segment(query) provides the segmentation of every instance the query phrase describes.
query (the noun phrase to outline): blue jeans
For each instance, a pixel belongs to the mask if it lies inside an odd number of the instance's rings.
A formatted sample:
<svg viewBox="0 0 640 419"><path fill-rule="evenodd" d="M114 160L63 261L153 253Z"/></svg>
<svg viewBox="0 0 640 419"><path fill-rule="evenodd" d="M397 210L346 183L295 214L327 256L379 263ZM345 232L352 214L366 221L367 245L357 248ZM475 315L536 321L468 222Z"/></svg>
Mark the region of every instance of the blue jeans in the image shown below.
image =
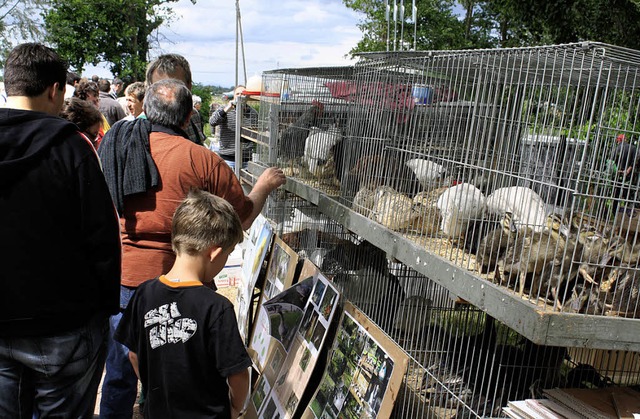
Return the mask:
<svg viewBox="0 0 640 419"><path fill-rule="evenodd" d="M97 391L104 365L106 352L106 339L108 335L107 318L102 315L91 318L86 325L70 331L49 336L23 337L0 337L0 417L5 418L92 418L96 401Z"/></svg>
<svg viewBox="0 0 640 419"><path fill-rule="evenodd" d="M112 338L122 317L122 313L110 317L110 325L106 363L106 371L102 388L100 408L100 418L110 419L115 418L131 418L133 414L133 408L137 394L137 378L128 357L129 349ZM135 288L121 286L120 301L121 312L125 310L135 292Z"/></svg>

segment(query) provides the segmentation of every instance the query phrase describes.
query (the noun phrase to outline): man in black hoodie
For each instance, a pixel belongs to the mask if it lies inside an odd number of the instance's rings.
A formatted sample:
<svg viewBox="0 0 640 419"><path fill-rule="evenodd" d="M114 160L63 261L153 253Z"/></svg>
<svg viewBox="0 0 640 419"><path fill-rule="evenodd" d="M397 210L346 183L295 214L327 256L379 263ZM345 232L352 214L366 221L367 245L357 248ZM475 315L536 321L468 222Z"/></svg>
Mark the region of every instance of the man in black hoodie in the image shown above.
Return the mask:
<svg viewBox="0 0 640 419"><path fill-rule="evenodd" d="M109 315L118 312L121 252L118 219L95 152L89 142L80 135L75 125L57 117L63 103L67 66L54 51L39 44L21 44L11 51L5 63L4 80L8 98L6 107L0 109L0 253L2 263L0 274L0 417L40 417L92 417L97 390L104 364Z"/></svg>

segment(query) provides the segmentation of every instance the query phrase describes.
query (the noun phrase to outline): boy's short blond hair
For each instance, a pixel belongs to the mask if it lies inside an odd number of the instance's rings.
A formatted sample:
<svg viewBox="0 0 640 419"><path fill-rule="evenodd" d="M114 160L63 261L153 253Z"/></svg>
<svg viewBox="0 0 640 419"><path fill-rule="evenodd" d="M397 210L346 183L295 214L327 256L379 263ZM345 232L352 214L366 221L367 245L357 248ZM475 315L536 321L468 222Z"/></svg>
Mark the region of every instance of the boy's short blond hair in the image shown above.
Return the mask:
<svg viewBox="0 0 640 419"><path fill-rule="evenodd" d="M173 217L172 226L172 249L177 255L184 254L194 256L199 254L212 246L217 246L226 250L231 248L243 240L243 231L241 222L234 208L224 199L202 190L191 190L187 196L177 208Z"/></svg>

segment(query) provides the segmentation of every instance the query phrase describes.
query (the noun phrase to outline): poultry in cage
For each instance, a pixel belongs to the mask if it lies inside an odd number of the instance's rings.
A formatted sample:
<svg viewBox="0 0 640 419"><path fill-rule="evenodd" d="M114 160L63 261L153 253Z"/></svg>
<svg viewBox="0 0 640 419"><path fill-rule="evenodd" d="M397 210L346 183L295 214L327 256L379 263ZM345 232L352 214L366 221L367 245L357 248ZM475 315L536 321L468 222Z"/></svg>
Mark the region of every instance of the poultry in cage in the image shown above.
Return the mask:
<svg viewBox="0 0 640 419"><path fill-rule="evenodd" d="M434 189L430 191L424 191L420 192L413 197L413 211L417 213L417 217L413 222L411 226L411 230L416 232L423 236L431 236L436 234L440 227L442 220L441 213L437 206L437 201L444 191L449 188L443 187L442 188Z"/></svg>
<svg viewBox="0 0 640 419"><path fill-rule="evenodd" d="M394 322L391 313L395 313L405 297L404 291L396 276L390 273L386 253L377 247L366 241L356 244L345 240L331 249L325 254L319 266L341 291L379 325L388 331Z"/></svg>
<svg viewBox="0 0 640 419"><path fill-rule="evenodd" d="M638 293L640 282L637 278L638 266L638 261L640 257L640 244L635 241L630 242L627 238L615 235L611 225L593 218L587 217L582 214L576 214L572 220L573 227L578 229L577 237L578 245L575 262L579 265L578 270L578 278L574 286L566 291L570 294L569 301L561 310L565 311L592 314L610 314L631 317L638 317L640 304ZM628 238L634 240L634 236Z"/></svg>
<svg viewBox="0 0 640 419"><path fill-rule="evenodd" d="M427 192L439 187L442 187L446 181L446 168L443 166L430 160L424 159L410 159L405 163L413 172L415 176L423 188L423 190Z"/></svg>
<svg viewBox="0 0 640 419"><path fill-rule="evenodd" d="M543 199L532 189L520 186L506 187L497 189L487 197L486 202L488 212L501 215L508 211L511 215L514 225L519 229L531 228L535 232L541 231L545 226L545 222L547 215L546 205Z"/></svg>
<svg viewBox="0 0 640 419"><path fill-rule="evenodd" d="M547 229L537 232L532 228L527 228L518 234L514 242L507 250L502 259L498 262L502 277L515 277L518 284L518 295L523 296L528 274L533 276L529 293L533 293L539 284L539 277L546 263L554 258L556 254L564 252L569 237L561 233L562 221L553 213L547 220Z"/></svg>
<svg viewBox="0 0 640 419"><path fill-rule="evenodd" d="M575 255L581 252L581 244L574 236L566 236L564 249L559 249L553 259L546 263L539 278L539 290L547 290L551 295L554 306L557 310L561 311L565 300L565 294L560 291L564 283L571 283L579 276L579 268L578 264L574 262ZM549 300L549 295L545 294L543 297ZM531 288L536 289L535 283Z"/></svg>
<svg viewBox="0 0 640 419"><path fill-rule="evenodd" d="M463 247L467 252L474 254L477 256L479 248L483 239L491 233L503 230L503 219L507 217L509 218L508 224L512 225L510 212L509 214L502 217L495 214L488 214L476 219L472 219L466 232ZM483 251L486 250L486 243Z"/></svg>
<svg viewBox="0 0 640 419"><path fill-rule="evenodd" d="M476 412L485 412L491 416L496 416L507 401L520 399L531 395L532 390L536 391L535 397L541 397L541 389L558 386L561 382L562 365L567 357L567 348L560 347L540 345L520 336L512 343L498 343L499 340L510 341L508 336L498 332L498 326L492 317L487 315L481 330L477 334L465 335L458 335L440 326L434 325L429 326L430 334L442 351L436 363L430 366L424 374L421 386L436 405L446 407L455 407L459 400L463 401ZM464 417L466 409L456 412L456 417ZM508 330L509 335L515 333ZM439 391L440 386L446 387Z"/></svg>
<svg viewBox="0 0 640 419"><path fill-rule="evenodd" d="M513 243L516 238L517 230L512 221L511 212L506 212L502 218L499 226L488 232L485 236L481 238L476 250L476 260L481 272L485 272L494 271L497 267L497 262L501 259L505 252Z"/></svg>
<svg viewBox="0 0 640 419"><path fill-rule="evenodd" d="M379 154L369 154L359 157L355 164L349 169L342 183L341 183L345 196L352 197L359 191L365 189L372 191L381 186L389 186L398 192L413 196L416 192L420 190L420 184L409 167L391 155L381 153Z"/></svg>
<svg viewBox="0 0 640 419"><path fill-rule="evenodd" d="M429 331L426 335L431 337L430 348L439 350L437 362L429 366L424 374L421 386L428 393L438 394L438 389L443 382L449 391L455 391L459 396L463 396L468 390L472 390L482 377L488 354L494 350L497 336L495 328L494 319L487 314L481 331L475 334L469 335L453 333L444 327L434 324L428 326Z"/></svg>
<svg viewBox="0 0 640 419"><path fill-rule="evenodd" d="M352 201L351 208L356 212L368 218L372 218L372 213L375 202L376 190L371 189L364 187L357 191Z"/></svg>
<svg viewBox="0 0 640 419"><path fill-rule="evenodd" d="M640 317L640 280L636 266L632 268L625 265L619 265L619 260L611 259L612 264L594 266L598 271L596 278L598 282L589 282L594 280L580 271L583 281L577 282L571 290L571 295L569 301L562 310L572 312L590 314L604 314L636 318Z"/></svg>
<svg viewBox="0 0 640 419"><path fill-rule="evenodd" d="M413 225L419 214L414 208L414 204L411 198L404 194L397 192L392 187L382 186L376 189L373 199L373 206L371 213L374 219L381 224L390 229L398 231L403 231Z"/></svg>
<svg viewBox="0 0 640 419"><path fill-rule="evenodd" d="M278 147L278 155L283 158L289 160L302 157L304 154L305 141L309 134L309 128L316 126L320 126L319 122L324 110L324 104L314 100L310 108L301 114L291 125L287 127L281 132Z"/></svg>
<svg viewBox="0 0 640 419"><path fill-rule="evenodd" d="M311 128L308 136L305 141L304 152L303 159L309 172L318 179L329 179L337 183L336 157L334 151L338 143L342 141L342 131L336 124L326 131L318 128Z"/></svg>
<svg viewBox="0 0 640 419"><path fill-rule="evenodd" d="M482 217L486 207L486 199L483 193L473 185L468 183L464 183L449 188L443 192L438 199L436 205L442 216L440 228L444 235L455 242L464 239L470 222L474 219Z"/></svg>

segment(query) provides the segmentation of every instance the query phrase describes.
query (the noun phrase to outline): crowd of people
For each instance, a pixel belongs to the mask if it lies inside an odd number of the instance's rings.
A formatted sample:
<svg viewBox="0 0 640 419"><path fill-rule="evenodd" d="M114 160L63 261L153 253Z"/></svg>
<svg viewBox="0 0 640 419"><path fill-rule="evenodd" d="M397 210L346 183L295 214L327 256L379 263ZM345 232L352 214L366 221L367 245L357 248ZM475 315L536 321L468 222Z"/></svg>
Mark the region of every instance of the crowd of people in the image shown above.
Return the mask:
<svg viewBox="0 0 640 419"><path fill-rule="evenodd" d="M0 417L93 417L99 383L104 374L99 416L106 418L131 418L140 380L143 389L145 417L239 417L249 388L248 368L251 363L239 335L232 305L214 292L213 277L223 268L228 256L263 207L268 195L287 181L281 170L270 167L259 176L250 192L246 195L228 163L203 145L202 121L194 117L198 104L191 92L191 70L187 59L177 54L163 54L148 65L145 83L132 83L124 89L126 112L118 98L124 84L120 80L87 80L69 72L67 65L54 50L33 42L14 47L5 61L4 76L7 103L0 110L0 216L5 220L0 248L5 260L0 280L4 289L0 299Z"/></svg>

